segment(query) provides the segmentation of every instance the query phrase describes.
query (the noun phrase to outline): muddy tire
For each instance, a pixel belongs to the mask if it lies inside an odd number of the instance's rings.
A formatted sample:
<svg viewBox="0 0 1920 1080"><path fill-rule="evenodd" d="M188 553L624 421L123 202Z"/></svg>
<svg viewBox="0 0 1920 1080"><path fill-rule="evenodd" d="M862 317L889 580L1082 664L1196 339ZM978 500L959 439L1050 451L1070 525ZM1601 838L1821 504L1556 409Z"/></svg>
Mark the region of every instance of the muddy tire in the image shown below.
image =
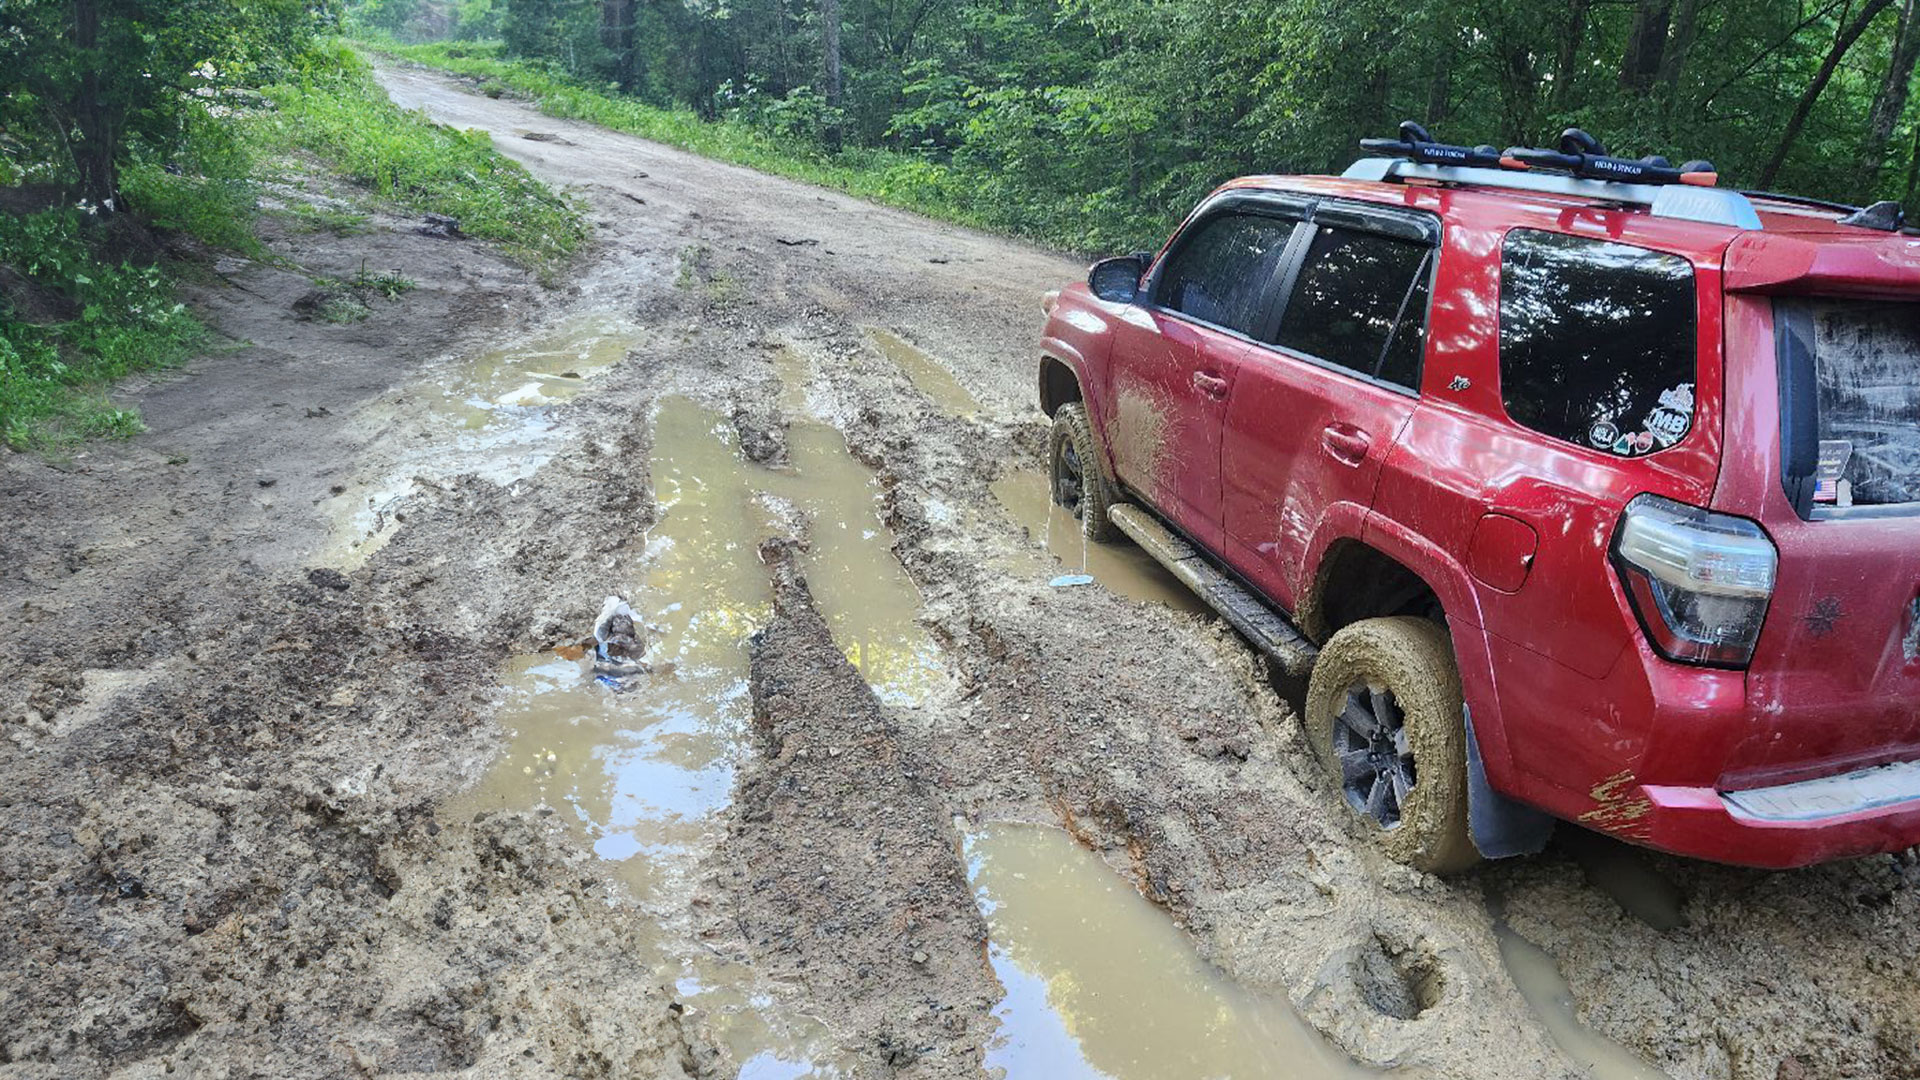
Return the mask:
<svg viewBox="0 0 1920 1080"><path fill-rule="evenodd" d="M1106 476L1102 457L1083 405L1076 402L1060 406L1054 417L1049 447L1049 470L1052 501L1071 512L1080 520L1085 537L1096 542L1110 542L1119 538L1120 532L1108 517L1108 509L1116 500L1113 484Z"/></svg>
<svg viewBox="0 0 1920 1080"><path fill-rule="evenodd" d="M1306 733L1328 772L1343 809L1353 813L1389 858L1424 871L1452 874L1482 861L1470 838L1468 811L1467 766L1462 691L1450 641L1444 630L1429 620L1412 617L1363 619L1336 632L1321 652L1309 680L1305 714Z"/></svg>

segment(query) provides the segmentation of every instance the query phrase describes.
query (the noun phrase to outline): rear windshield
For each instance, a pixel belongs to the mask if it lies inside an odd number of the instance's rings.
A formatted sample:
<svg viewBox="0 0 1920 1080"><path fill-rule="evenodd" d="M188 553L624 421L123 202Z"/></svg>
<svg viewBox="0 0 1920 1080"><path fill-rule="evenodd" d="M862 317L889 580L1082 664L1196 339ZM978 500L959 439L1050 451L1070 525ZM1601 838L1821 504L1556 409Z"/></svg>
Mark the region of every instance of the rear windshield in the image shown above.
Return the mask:
<svg viewBox="0 0 1920 1080"><path fill-rule="evenodd" d="M1799 399L1811 408L1815 448L1812 502L1835 506L1881 506L1920 502L1920 303L1812 299L1780 302L1788 325L1798 329L1800 341L1810 344L1813 395Z"/></svg>

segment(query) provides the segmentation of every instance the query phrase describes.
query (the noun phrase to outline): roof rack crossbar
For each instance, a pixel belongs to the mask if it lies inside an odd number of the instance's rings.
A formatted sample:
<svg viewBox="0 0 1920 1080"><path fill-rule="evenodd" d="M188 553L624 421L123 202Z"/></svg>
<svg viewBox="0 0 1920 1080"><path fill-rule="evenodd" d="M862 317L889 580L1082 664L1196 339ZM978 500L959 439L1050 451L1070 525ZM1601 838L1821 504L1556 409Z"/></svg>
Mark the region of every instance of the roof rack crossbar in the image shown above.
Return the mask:
<svg viewBox="0 0 1920 1080"><path fill-rule="evenodd" d="M1343 173L1345 179L1368 181L1395 181L1418 180L1436 183L1508 189L1589 198L1598 201L1646 206L1654 216L1755 230L1763 229L1762 223L1750 200L1742 193L1722 188L1676 184L1638 184L1589 179L1558 173L1469 166L1444 166L1386 157L1368 157L1358 160Z"/></svg>

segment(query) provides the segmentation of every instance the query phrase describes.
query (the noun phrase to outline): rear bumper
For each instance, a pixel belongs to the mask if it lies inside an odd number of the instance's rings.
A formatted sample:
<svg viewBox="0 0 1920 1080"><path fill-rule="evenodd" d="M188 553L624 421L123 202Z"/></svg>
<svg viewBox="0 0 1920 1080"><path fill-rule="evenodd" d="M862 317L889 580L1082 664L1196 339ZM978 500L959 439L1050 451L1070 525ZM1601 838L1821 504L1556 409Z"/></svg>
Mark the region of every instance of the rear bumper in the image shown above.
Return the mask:
<svg viewBox="0 0 1920 1080"><path fill-rule="evenodd" d="M1844 858L1896 851L1920 844L1920 795L1880 802L1875 795L1888 789L1869 775L1879 770L1863 770L1822 781L1724 794L1712 788L1645 785L1628 792L1620 804L1634 811L1633 826L1625 831L1629 838L1667 852L1754 867L1784 869ZM1799 794L1834 800L1823 807ZM1846 809L1852 797L1859 796L1860 808Z"/></svg>

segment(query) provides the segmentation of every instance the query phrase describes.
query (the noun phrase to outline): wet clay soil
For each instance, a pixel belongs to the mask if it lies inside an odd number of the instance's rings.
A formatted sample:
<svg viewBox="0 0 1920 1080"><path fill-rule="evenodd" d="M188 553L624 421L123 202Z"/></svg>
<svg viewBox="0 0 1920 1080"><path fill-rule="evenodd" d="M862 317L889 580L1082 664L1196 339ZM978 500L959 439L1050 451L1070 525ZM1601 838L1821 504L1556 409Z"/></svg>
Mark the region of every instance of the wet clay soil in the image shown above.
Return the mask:
<svg viewBox="0 0 1920 1080"><path fill-rule="evenodd" d="M1459 1078L1630 1076L1638 1061L1681 1079L1920 1075L1919 868L1899 858L1766 875L1565 842L1543 856L1445 882L1382 862L1334 805L1292 718L1239 641L1137 558L1089 550L1044 502L1045 422L1031 403L1040 293L1080 274L1075 261L560 120L422 72L389 71L395 98L453 124L492 130L502 151L583 198L602 241L549 292L479 245L422 237L396 218L357 238L271 232L274 252L333 278L369 259L422 283L408 298L348 327L300 321L291 307L310 283L280 264L248 264L195 301L236 347L130 391L152 432L60 462L0 459L0 703L7 935L0 939L0 1074L25 1077L202 1075L733 1076L1345 1076L1358 1069ZM625 595L649 624L651 674L624 692L596 683L576 649L607 594ZM1050 586L1084 567L1094 585Z"/></svg>

